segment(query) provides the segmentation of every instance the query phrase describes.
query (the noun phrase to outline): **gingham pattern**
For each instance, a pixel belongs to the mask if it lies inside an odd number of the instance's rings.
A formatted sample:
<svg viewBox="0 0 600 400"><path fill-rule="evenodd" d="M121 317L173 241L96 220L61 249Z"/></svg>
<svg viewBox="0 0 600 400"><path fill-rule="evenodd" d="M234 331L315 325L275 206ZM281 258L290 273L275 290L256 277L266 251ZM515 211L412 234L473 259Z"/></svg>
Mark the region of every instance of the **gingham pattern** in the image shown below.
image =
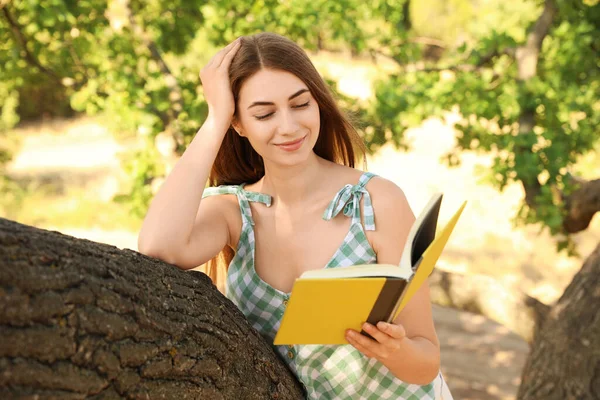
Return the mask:
<svg viewBox="0 0 600 400"><path fill-rule="evenodd" d="M359 180L359 184L355 185L347 184L337 193L332 201L326 209L323 215L323 220L330 220L339 214L343 208L344 215L353 218L352 225L359 223L361 218L359 205L361 196L364 196L364 224L366 230L375 230L374 214L370 195L364 186L374 175L370 173L364 173Z"/></svg>
<svg viewBox="0 0 600 400"><path fill-rule="evenodd" d="M273 346L303 383L309 399L392 399L405 400L434 399L434 390L432 384L422 386L404 383L393 375L385 366L376 360L367 358L350 345L297 345L293 346ZM203 197L218 194L236 194L242 214L242 230L236 253L228 269L226 285L227 297L237 305L252 325L268 342L272 344L280 323L290 294L274 288L262 280L256 272L254 263L255 237L249 201L260 202L270 207L271 201L270 196L254 192L245 191L241 186L223 186L205 189ZM364 230L375 230L373 207L365 185L375 175L364 172L357 185L347 185L338 192L324 213L323 219L330 220L343 211L345 216L352 217L350 229L343 242L324 268L335 268L376 262L376 255L365 235ZM364 195L364 229L361 223L360 201Z"/></svg>

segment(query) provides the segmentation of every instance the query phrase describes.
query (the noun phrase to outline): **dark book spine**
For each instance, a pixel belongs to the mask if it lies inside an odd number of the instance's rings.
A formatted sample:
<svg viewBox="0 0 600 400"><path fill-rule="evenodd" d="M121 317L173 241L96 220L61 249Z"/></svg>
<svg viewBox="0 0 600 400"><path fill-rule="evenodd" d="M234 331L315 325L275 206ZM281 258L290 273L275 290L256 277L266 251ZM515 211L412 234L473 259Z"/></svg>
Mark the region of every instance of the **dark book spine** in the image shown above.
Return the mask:
<svg viewBox="0 0 600 400"><path fill-rule="evenodd" d="M366 322L375 325L381 321L387 321L395 309L399 299L403 292L408 282L404 279L388 278L385 283L368 317ZM373 339L368 333L361 329L361 334Z"/></svg>

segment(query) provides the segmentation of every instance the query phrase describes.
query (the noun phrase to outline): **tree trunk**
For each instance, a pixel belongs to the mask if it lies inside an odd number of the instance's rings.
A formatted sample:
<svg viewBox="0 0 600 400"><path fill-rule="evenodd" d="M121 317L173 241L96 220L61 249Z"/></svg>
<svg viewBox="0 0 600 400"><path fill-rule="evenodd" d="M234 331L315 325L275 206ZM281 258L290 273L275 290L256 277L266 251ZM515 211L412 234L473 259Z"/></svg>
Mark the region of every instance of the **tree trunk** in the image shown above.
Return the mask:
<svg viewBox="0 0 600 400"><path fill-rule="evenodd" d="M537 66L543 42L550 30L557 12L557 7L554 0L545 0L543 10L530 31L527 36L526 43L516 49L515 60L516 58L518 72L517 83L525 89L528 83L537 76ZM541 193L541 184L536 174L531 174L521 169L516 169L517 179L522 183L525 193L525 202L530 208L535 208L537 204L537 198ZM521 95L524 98L519 102L522 109L519 118L519 126L518 131L519 135L533 135L536 124L536 110L532 103ZM531 154L531 146L527 145L521 145L517 140L515 150L515 161L518 165L522 164L527 165L529 161L522 159L525 157L529 158Z"/></svg>
<svg viewBox="0 0 600 400"><path fill-rule="evenodd" d="M518 400L576 400L600 400L600 244L599 244L569 285L557 303L552 307L545 320L538 328L529 357L523 371L521 384L518 394Z"/></svg>
<svg viewBox="0 0 600 400"><path fill-rule="evenodd" d="M204 274L193 271L184 272L175 267L132 251L45 231L0 218L0 398L38 398L45 399L116 398L299 399L303 397L302 387L272 349L246 321L235 305L221 295ZM556 304L546 311L546 306L520 293L515 293L508 302L505 290L479 277L456 276L438 271L430 279L435 302L489 316L513 328L520 321L535 327L531 353L523 372L518 400L600 399L600 243ZM512 312L498 318L482 294L494 292ZM519 301L523 311L517 313Z"/></svg>
<svg viewBox="0 0 600 400"><path fill-rule="evenodd" d="M274 351L249 324L235 305L221 295L204 274L197 272L184 272L175 267L132 251L45 231L0 218L0 398L77 399L87 398L176 399L299 399L303 397L302 387Z"/></svg>

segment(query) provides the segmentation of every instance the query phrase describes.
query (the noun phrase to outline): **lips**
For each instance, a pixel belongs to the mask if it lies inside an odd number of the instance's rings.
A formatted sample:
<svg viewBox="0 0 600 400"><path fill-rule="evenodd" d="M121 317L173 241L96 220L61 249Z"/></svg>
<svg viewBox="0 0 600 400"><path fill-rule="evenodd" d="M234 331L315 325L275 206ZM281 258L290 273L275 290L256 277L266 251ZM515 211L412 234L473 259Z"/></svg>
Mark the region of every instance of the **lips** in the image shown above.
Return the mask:
<svg viewBox="0 0 600 400"><path fill-rule="evenodd" d="M297 140L296 140L285 142L281 144L276 144L275 146L282 150L286 152L293 152L298 150L302 147L304 142L307 137L307 135Z"/></svg>
<svg viewBox="0 0 600 400"><path fill-rule="evenodd" d="M298 144L303 141L305 137L302 137L302 138L292 141L285 142L283 143L277 144L275 145L285 147L289 146L293 146Z"/></svg>

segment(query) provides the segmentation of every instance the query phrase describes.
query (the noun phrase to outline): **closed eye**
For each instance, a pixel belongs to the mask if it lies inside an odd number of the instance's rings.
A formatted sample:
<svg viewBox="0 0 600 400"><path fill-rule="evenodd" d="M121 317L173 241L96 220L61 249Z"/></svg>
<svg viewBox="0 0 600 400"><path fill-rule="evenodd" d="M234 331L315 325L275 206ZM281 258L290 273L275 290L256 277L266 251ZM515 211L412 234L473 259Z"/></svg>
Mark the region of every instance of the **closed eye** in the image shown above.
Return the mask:
<svg viewBox="0 0 600 400"><path fill-rule="evenodd" d="M275 113L268 113L270 114L266 114L261 116L256 116L254 117L258 120L263 120L269 117Z"/></svg>
<svg viewBox="0 0 600 400"><path fill-rule="evenodd" d="M259 116L255 116L256 119L259 120L263 120L273 115L275 113L273 112L267 114ZM308 107L308 106L310 103L310 101L306 101L308 102L299 105L293 106L291 107L295 109L300 109Z"/></svg>
<svg viewBox="0 0 600 400"><path fill-rule="evenodd" d="M306 101L308 102L295 106L291 107L293 108L304 108L308 106L310 102L311 101Z"/></svg>

